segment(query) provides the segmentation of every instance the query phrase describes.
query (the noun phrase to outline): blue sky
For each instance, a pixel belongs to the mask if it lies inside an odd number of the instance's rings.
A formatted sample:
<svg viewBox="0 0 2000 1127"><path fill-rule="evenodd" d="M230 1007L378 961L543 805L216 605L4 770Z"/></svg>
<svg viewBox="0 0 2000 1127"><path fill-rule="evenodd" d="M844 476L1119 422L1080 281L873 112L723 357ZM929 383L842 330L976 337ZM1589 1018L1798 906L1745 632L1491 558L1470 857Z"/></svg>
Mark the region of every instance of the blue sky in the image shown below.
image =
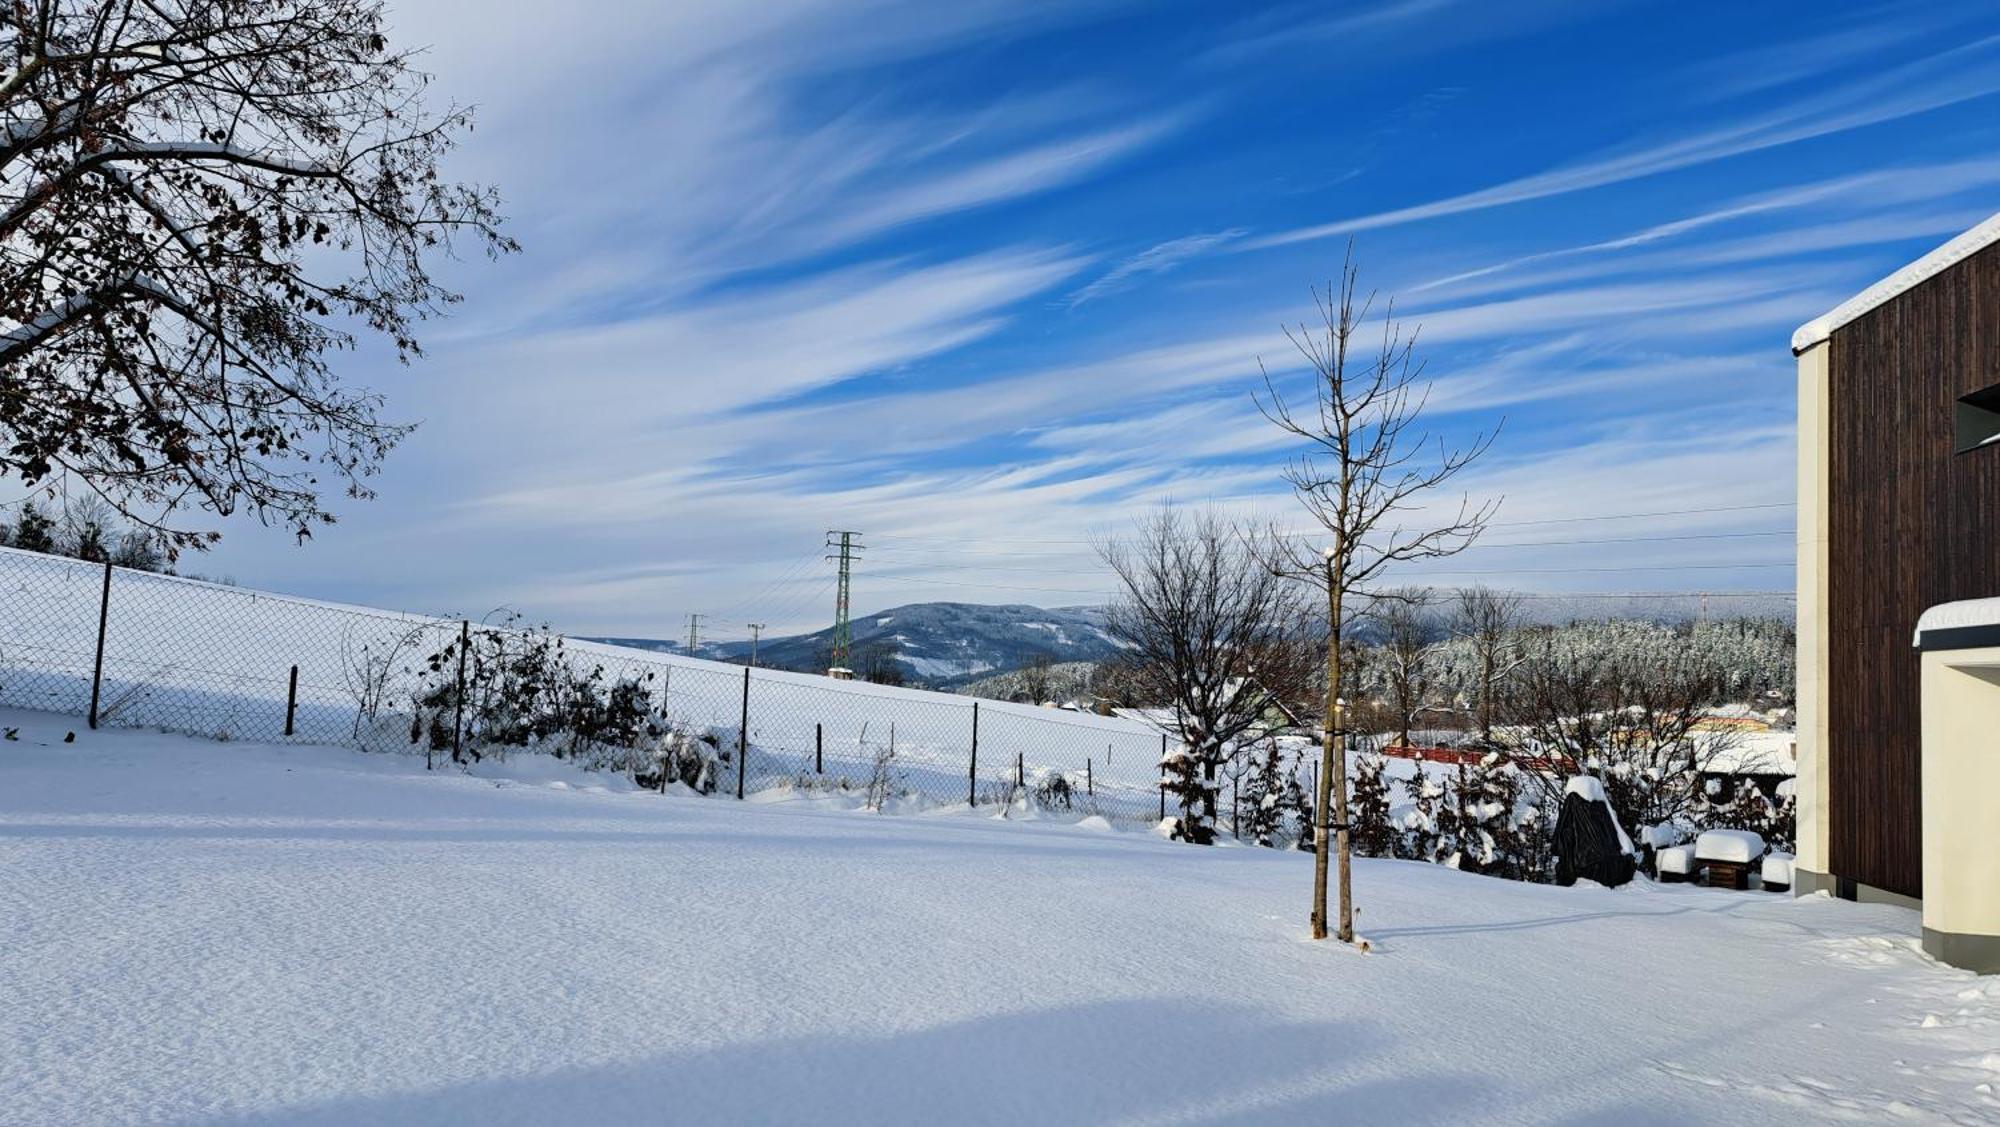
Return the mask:
<svg viewBox="0 0 2000 1127"><path fill-rule="evenodd" d="M1461 437L1506 419L1499 443L1463 486L1504 505L1483 546L1402 579L1557 592L1789 589L1793 440L1792 328L2000 207L2000 21L1989 5L1398 2L1337 5L764 3L592 3L587 18L543 4L492 3L470 22L459 5L402 0L395 18L403 41L428 43L440 93L480 106L480 124L454 170L501 186L523 254L448 268L468 298L410 369L362 353L342 370L422 426L377 481L381 495L301 549L281 532L240 527L197 569L264 586L410 609L478 613L502 604L577 631L674 635L689 611L711 615L717 636L824 626L832 601L821 531L857 527L871 546L854 588L858 611L925 599L1062 604L1097 602L1109 588L1088 544L1166 498L1293 520L1276 468L1288 449L1250 403L1260 357L1284 380L1296 374L1280 327L1303 317L1352 238L1365 276L1423 336L1436 430Z"/></svg>

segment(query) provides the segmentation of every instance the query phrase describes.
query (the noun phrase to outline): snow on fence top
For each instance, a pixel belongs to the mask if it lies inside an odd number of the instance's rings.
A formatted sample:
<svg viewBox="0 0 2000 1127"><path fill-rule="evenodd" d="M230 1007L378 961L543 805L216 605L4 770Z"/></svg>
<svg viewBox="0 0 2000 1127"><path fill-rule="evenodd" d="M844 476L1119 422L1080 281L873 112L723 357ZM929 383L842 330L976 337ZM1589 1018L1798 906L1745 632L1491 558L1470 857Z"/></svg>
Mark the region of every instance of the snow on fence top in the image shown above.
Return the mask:
<svg viewBox="0 0 2000 1127"><path fill-rule="evenodd" d="M1986 248L2000 241L2000 212L1949 241L1921 258L1901 268L1822 316L1804 324L1793 334L1792 347L1795 356L1829 339L1833 332Z"/></svg>
<svg viewBox="0 0 2000 1127"><path fill-rule="evenodd" d="M107 599L104 565L0 547L0 704L84 716L91 707L100 615L105 627L98 709L101 721L229 739L282 740L421 752L473 729L453 713L459 639L469 637L475 667L545 642L579 684L594 676L594 699L610 701L623 684L649 715L704 742L731 764L741 740L745 789L789 785L861 788L885 770L900 792L942 802L988 801L1022 782L1060 780L1075 806L1140 821L1155 818L1162 732L1144 722L819 677L732 664L563 638L502 624L446 619L326 602L121 568L112 569ZM636 772L652 763L651 750L630 746L591 761ZM540 732L538 749L564 754ZM496 678L496 699L514 688Z"/></svg>

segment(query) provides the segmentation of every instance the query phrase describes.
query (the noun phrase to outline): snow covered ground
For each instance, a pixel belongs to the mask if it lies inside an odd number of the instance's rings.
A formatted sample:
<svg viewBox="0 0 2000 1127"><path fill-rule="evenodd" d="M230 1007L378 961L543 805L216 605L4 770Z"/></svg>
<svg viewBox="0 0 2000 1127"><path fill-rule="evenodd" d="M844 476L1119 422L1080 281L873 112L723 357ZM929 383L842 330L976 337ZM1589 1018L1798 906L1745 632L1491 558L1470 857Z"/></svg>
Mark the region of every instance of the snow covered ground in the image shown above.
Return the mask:
<svg viewBox="0 0 2000 1127"><path fill-rule="evenodd" d="M334 749L208 743L142 731L78 732L61 716L11 711L20 740L0 743L0 1122L464 1122L1602 1122L1993 1121L2000 1116L2000 982L1936 966L1917 951L1915 915L1895 908L1675 886L1566 890L1507 883L1414 863L1360 861L1355 868L1369 955L1302 938L1308 857L1251 848L1197 849L1095 826L956 813L883 818L821 800L663 798L533 757L468 773L424 773L415 759Z"/></svg>

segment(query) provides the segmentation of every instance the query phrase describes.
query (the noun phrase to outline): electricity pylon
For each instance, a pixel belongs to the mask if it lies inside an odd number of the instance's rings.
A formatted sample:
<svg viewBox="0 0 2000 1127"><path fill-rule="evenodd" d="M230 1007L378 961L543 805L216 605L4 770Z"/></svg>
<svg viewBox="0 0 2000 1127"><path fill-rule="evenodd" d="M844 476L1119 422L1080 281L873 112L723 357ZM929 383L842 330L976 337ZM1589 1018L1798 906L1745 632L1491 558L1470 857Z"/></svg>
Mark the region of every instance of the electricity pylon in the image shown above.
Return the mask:
<svg viewBox="0 0 2000 1127"><path fill-rule="evenodd" d="M838 550L828 554L825 558L838 561L838 574L831 658L829 674L836 677L851 676L850 662L851 632L849 615L851 567L855 556L864 547L858 542L861 532L849 530L828 530L825 547Z"/></svg>

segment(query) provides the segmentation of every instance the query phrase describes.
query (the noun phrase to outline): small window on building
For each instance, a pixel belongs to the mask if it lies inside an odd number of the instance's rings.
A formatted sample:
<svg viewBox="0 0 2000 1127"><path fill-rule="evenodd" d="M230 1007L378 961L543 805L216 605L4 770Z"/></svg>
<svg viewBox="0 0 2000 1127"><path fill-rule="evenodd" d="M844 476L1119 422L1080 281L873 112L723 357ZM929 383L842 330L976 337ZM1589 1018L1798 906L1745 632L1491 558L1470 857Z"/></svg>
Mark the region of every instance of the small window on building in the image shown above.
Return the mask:
<svg viewBox="0 0 2000 1127"><path fill-rule="evenodd" d="M2000 383L1959 398L1956 407L1955 430L1955 452L1962 453L2000 442Z"/></svg>

